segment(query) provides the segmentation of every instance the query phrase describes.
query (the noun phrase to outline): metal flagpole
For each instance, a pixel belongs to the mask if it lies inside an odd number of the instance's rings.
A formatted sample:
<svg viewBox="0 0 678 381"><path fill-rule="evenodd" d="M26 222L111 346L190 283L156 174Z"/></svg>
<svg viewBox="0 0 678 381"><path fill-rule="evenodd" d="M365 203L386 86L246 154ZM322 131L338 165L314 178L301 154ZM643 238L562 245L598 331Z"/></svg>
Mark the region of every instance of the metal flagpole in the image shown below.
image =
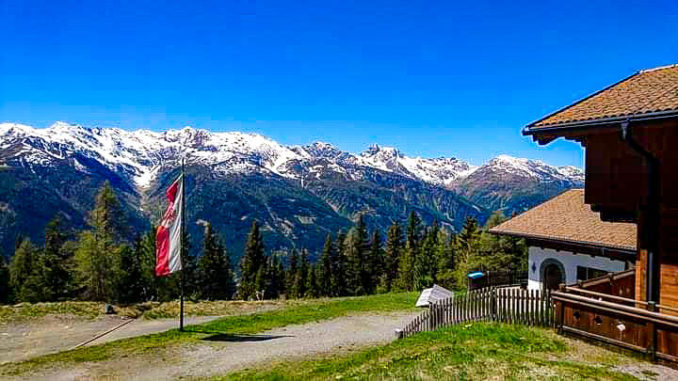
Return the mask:
<svg viewBox="0 0 678 381"><path fill-rule="evenodd" d="M181 165L181 187L182 191L181 196L181 203L182 207L181 214L181 237L180 241L181 243L180 260L182 265L181 270L179 274L180 280L180 324L179 329L182 333L184 330L184 287L183 272L184 256L187 255L183 251L186 246L184 241L185 233L185 199L184 162L184 158L182 158Z"/></svg>

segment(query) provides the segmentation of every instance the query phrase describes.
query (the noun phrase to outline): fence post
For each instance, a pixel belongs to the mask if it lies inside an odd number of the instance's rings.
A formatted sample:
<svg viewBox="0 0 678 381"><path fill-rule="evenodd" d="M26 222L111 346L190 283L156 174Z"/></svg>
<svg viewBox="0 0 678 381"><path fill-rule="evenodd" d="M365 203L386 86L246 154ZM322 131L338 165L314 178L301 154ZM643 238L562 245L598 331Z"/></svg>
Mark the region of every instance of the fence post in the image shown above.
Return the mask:
<svg viewBox="0 0 678 381"><path fill-rule="evenodd" d="M557 320L559 325L558 332L560 334L562 334L564 330L563 331L564 321L564 309L565 307L563 302L561 301L558 315L555 320ZM564 293L565 289L565 284L561 283L559 286L559 291Z"/></svg>
<svg viewBox="0 0 678 381"><path fill-rule="evenodd" d="M650 345L647 350L649 356L652 362L656 362L657 340L657 335L656 324L651 321L647 321L647 327L648 331L647 334L650 341ZM652 301L648 301L648 310L652 312L656 312L657 308L656 307L656 302Z"/></svg>

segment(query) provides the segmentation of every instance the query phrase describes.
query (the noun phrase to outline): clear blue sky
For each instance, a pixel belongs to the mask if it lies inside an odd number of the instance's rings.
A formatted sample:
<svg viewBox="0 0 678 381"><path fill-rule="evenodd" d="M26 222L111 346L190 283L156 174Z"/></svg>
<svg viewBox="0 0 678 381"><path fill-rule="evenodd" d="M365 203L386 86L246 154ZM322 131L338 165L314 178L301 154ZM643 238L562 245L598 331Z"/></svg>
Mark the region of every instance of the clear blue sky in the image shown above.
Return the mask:
<svg viewBox="0 0 678 381"><path fill-rule="evenodd" d="M0 121L19 122L44 127L59 119L80 124L161 130L191 125L216 131L238 130L259 132L289 145L322 140L357 153L373 142L397 146L408 155L457 156L478 164L500 153L541 159L554 164L582 165L582 153L577 143L557 142L544 148L519 135L523 125L641 69L678 62L678 1L590 1L491 2L480 0L459 2L409 1L211 1L52 1L0 0Z"/></svg>

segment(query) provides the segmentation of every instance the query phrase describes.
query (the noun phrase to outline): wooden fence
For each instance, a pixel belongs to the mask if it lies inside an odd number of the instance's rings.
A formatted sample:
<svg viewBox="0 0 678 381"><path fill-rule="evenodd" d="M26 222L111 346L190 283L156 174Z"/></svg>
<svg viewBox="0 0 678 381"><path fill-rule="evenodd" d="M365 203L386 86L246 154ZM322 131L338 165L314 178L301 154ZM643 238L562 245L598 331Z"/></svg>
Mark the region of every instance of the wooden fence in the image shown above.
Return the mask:
<svg viewBox="0 0 678 381"><path fill-rule="evenodd" d="M555 327L555 315L550 293L533 290L526 290L518 288L492 288L470 291L465 294L455 294L450 298L438 301L404 327L399 333L399 337L406 337L419 332L432 331L438 328L469 322L482 321L505 322L503 323Z"/></svg>

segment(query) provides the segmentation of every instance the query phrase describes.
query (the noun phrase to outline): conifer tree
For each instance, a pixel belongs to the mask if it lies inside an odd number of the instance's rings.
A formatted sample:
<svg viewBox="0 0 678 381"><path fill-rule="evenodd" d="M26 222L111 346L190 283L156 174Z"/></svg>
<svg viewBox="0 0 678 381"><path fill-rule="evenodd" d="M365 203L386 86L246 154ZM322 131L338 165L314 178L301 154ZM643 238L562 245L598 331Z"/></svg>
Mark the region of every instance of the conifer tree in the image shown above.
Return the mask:
<svg viewBox="0 0 678 381"><path fill-rule="evenodd" d="M61 219L57 216L49 222L45 230L45 245L39 263L41 282L45 290L43 294L44 300L51 301L57 300L66 297L72 287L72 275L70 269L72 262L73 251L68 248L66 244L67 237L61 227Z"/></svg>
<svg viewBox="0 0 678 381"><path fill-rule="evenodd" d="M299 261L299 256L297 250L293 249L290 256L289 266L287 271L285 279L286 283L286 296L289 298L295 298L298 296L297 281L296 281L298 273Z"/></svg>
<svg viewBox="0 0 678 381"><path fill-rule="evenodd" d="M335 247L333 243L331 234L328 233L324 246L319 265L318 287L319 295L326 296L331 296L332 288L332 280L333 276L332 267L333 261L336 256L335 251Z"/></svg>
<svg viewBox="0 0 678 381"><path fill-rule="evenodd" d="M457 246L455 234L451 234L446 238L443 236L439 241L437 253L438 261L437 266L436 277L441 286L450 289L455 285L454 273L456 260L456 254Z"/></svg>
<svg viewBox="0 0 678 381"><path fill-rule="evenodd" d="M360 215L355 226L350 232L346 242L346 254L348 261L348 268L347 275L349 292L353 295L361 295L367 293L369 290L371 274L369 273L368 250L369 252L368 233L362 215Z"/></svg>
<svg viewBox="0 0 678 381"><path fill-rule="evenodd" d="M96 300L111 302L116 299L120 277L120 258L121 248L119 244L124 238L126 230L121 206L109 184L105 183L96 196L94 209L89 213L88 220L91 230L83 232L80 237L78 248L75 255L77 273L80 284L84 287L86 297Z"/></svg>
<svg viewBox="0 0 678 381"><path fill-rule="evenodd" d="M265 258L263 241L257 221L253 221L252 227L247 239L245 247L245 251L241 261L241 278L239 292L240 297L244 300L254 299L256 291L262 291L257 289L257 284L256 279L261 267L265 265L266 258Z"/></svg>
<svg viewBox="0 0 678 381"><path fill-rule="evenodd" d="M305 296L311 298L315 298L319 296L319 288L317 280L318 267L310 264L306 287L306 292Z"/></svg>
<svg viewBox="0 0 678 381"><path fill-rule="evenodd" d="M455 275L457 287L462 288L466 287L467 281L467 275L470 270L479 270L478 265L482 264L478 262L479 254L479 240L481 232L477 221L472 217L467 217L461 231L457 236L457 260L455 266Z"/></svg>
<svg viewBox="0 0 678 381"><path fill-rule="evenodd" d="M389 227L387 235L384 259L384 272L381 281L381 285L385 291L391 291L398 274L398 266L401 255L403 251L403 245L402 230L400 226L396 221Z"/></svg>
<svg viewBox="0 0 678 381"><path fill-rule="evenodd" d="M203 244L202 254L198 262L198 277L202 298L213 300L225 300L230 298L234 291L233 273L231 269L230 261L223 243L220 238L213 230L210 223L206 223Z"/></svg>
<svg viewBox="0 0 678 381"><path fill-rule="evenodd" d="M11 302L13 297L12 293L12 289L10 286L10 272L4 256L0 250L0 304L7 304Z"/></svg>
<svg viewBox="0 0 678 381"><path fill-rule="evenodd" d="M332 287L332 292L331 296L344 296L349 295L347 277L348 279L348 262L345 249L346 247L345 243L347 238L345 233L340 230L337 235L336 246L332 263L332 279L331 283Z"/></svg>
<svg viewBox="0 0 678 381"><path fill-rule="evenodd" d="M435 220L433 226L427 231L418 255L415 259L414 274L414 286L416 290L419 290L430 287L436 282L436 273L437 251L439 229Z"/></svg>
<svg viewBox="0 0 678 381"><path fill-rule="evenodd" d="M10 285L14 291L16 299L20 301L31 302L37 302L42 300L42 287L36 275L40 272L36 267L37 261L40 254L38 248L32 245L29 239L27 238L20 242L16 249L10 265Z"/></svg>
<svg viewBox="0 0 678 381"><path fill-rule="evenodd" d="M299 267L298 270L295 281L296 297L301 298L306 296L310 266L310 262L308 252L306 249L302 249Z"/></svg>
<svg viewBox="0 0 678 381"><path fill-rule="evenodd" d="M370 246L367 263L368 267L367 280L368 278L368 284L366 285L367 293L374 293L384 270L384 253L382 247L382 240L381 235L378 229L375 229L370 242Z"/></svg>
<svg viewBox="0 0 678 381"><path fill-rule="evenodd" d="M404 253L401 256L399 266L399 271L397 283L399 289L406 290L414 290L414 267L416 258L419 254L419 250L421 229L421 221L416 212L412 211L409 216L406 231L406 244Z"/></svg>
<svg viewBox="0 0 678 381"><path fill-rule="evenodd" d="M126 245L122 245L120 249L120 261L121 271L118 295L117 299L121 302L126 303L140 302L144 299L145 281L145 277L143 276L141 258L138 251ZM139 238L135 244L135 248L139 246Z"/></svg>

